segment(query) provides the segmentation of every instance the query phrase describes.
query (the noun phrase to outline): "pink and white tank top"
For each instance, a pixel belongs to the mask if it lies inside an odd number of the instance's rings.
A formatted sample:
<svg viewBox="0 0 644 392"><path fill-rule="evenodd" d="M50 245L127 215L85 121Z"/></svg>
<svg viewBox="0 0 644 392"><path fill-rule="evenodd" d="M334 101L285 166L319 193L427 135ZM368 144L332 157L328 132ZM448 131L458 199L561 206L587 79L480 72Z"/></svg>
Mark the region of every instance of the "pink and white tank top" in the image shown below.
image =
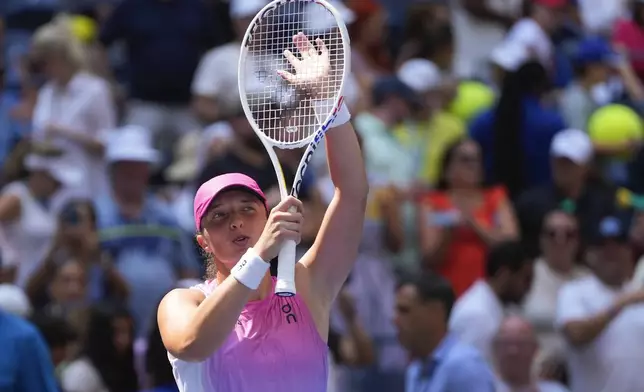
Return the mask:
<svg viewBox="0 0 644 392"><path fill-rule="evenodd" d="M328 347L320 337L307 306L299 295L292 297L279 297L272 292L271 296L263 300L250 301L242 311L234 329L221 347L203 362L188 362L180 360L168 354L180 392L326 392L328 375ZM203 292L206 296L213 292L216 282L212 281L193 287ZM276 281L273 277L273 287Z"/></svg>

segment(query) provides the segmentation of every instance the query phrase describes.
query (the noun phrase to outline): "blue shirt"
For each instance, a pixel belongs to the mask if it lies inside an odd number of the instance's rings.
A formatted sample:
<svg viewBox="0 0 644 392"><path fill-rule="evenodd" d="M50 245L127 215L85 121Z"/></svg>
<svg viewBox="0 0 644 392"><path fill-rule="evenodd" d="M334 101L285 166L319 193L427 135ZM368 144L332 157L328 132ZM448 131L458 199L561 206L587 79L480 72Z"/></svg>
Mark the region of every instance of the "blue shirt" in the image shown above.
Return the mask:
<svg viewBox="0 0 644 392"><path fill-rule="evenodd" d="M430 358L423 361L417 360L411 363L407 369L405 392L495 392L495 379L491 370L480 353L472 346L459 342L455 336L450 334L445 337Z"/></svg>
<svg viewBox="0 0 644 392"><path fill-rule="evenodd" d="M191 97L191 86L193 75L203 53L214 45L216 37L215 25L212 21L212 12L202 0L122 0L101 30L100 41L107 46L118 41L124 42L127 49L129 74L128 79L131 98L158 103L187 104Z"/></svg>
<svg viewBox="0 0 644 392"><path fill-rule="evenodd" d="M2 350L0 357L0 391L41 392L58 392L53 366L48 348L42 337L34 326L22 319L4 312L0 310L0 346Z"/></svg>
<svg viewBox="0 0 644 392"><path fill-rule="evenodd" d="M546 107L536 98L526 97L522 103L522 126L521 124L523 160L522 164L526 187L536 186L546 184L551 181L550 156L550 147L551 141L555 134L566 128L563 118L556 110ZM493 173L494 137L495 109L491 109L476 117L470 125L470 137L478 142L483 151L486 180L491 183L498 182ZM517 164L512 161L507 164Z"/></svg>
<svg viewBox="0 0 644 392"><path fill-rule="evenodd" d="M186 236L165 205L151 195L147 198L141 216L135 220L126 219L120 212L118 207L110 195L97 201L97 220L101 246L110 256L118 270L130 286L129 304L136 323L138 337L147 333L147 327L156 311L156 307L164 294L174 287L180 272L187 271L196 274L198 267L198 259L190 238Z"/></svg>

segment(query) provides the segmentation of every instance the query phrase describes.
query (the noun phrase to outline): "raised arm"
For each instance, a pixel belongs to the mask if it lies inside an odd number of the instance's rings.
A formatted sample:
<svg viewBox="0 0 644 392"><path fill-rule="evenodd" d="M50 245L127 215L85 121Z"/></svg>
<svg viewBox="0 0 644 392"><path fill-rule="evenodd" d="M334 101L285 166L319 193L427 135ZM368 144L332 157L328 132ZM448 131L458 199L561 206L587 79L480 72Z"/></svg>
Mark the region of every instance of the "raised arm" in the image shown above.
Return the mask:
<svg viewBox="0 0 644 392"><path fill-rule="evenodd" d="M331 179L335 187L335 193L325 215L315 242L300 262L309 270L312 295L330 304L336 296L347 278L356 260L361 239L368 191L368 186L364 163L356 134L351 124L347 122L329 130L326 140L327 157Z"/></svg>

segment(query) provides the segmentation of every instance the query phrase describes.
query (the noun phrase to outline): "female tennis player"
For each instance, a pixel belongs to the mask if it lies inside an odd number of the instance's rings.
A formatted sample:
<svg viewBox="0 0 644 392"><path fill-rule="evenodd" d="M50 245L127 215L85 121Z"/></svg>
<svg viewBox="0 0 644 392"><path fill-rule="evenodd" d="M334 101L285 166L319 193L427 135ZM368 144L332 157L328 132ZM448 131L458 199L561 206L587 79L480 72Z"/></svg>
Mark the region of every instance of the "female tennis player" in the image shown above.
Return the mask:
<svg viewBox="0 0 644 392"><path fill-rule="evenodd" d="M198 232L197 240L216 270L205 283L189 289L176 289L167 294L159 306L158 320L163 341L168 351L178 386L182 392L326 392L328 366L326 341L328 333L330 308L356 260L361 235L368 189L364 165L355 132L349 122L350 115L344 106L327 134L326 145L330 174L335 186L335 195L326 213L315 243L297 264L295 276L297 294L291 298L274 295L275 280L269 273L269 261L278 255L282 243L286 240L300 240L303 217L301 202L290 196L268 213L265 195L253 179L238 173L225 174L211 179L198 189L194 202L194 215ZM292 74L284 78L292 81Z"/></svg>

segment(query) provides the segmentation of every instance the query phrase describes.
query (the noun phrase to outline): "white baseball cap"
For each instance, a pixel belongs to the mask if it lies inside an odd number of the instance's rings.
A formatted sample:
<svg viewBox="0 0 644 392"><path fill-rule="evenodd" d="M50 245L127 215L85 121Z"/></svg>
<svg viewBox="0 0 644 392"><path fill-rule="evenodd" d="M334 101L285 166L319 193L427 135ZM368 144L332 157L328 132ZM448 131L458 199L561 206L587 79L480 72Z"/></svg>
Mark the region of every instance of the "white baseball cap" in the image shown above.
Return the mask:
<svg viewBox="0 0 644 392"><path fill-rule="evenodd" d="M490 58L491 62L497 65L506 71L515 71L530 58L529 54L525 47L513 42L505 41L493 49Z"/></svg>
<svg viewBox="0 0 644 392"><path fill-rule="evenodd" d="M565 129L556 134L551 143L550 152L552 157L569 159L579 165L584 165L590 162L593 157L593 145L589 136L583 131L576 129Z"/></svg>
<svg viewBox="0 0 644 392"><path fill-rule="evenodd" d="M74 187L80 185L83 179L83 169L77 166L72 165L67 161L58 157L46 157L34 154L29 154L25 159L24 163L27 170L32 171L39 171L46 172L58 182L66 187Z"/></svg>
<svg viewBox="0 0 644 392"><path fill-rule="evenodd" d="M442 78L440 69L432 62L425 59L415 58L407 61L401 65L397 73L397 78L417 93L425 93L440 86Z"/></svg>
<svg viewBox="0 0 644 392"><path fill-rule="evenodd" d="M22 289L17 286L10 284L0 284L0 309L17 316L26 318L30 316L32 312L32 307L28 298Z"/></svg>
<svg viewBox="0 0 644 392"><path fill-rule="evenodd" d="M109 133L106 148L105 158L108 163L113 163L122 161L145 162L152 164L156 164L160 159L160 153L153 146L152 136L150 131L143 127L132 125L127 125Z"/></svg>

